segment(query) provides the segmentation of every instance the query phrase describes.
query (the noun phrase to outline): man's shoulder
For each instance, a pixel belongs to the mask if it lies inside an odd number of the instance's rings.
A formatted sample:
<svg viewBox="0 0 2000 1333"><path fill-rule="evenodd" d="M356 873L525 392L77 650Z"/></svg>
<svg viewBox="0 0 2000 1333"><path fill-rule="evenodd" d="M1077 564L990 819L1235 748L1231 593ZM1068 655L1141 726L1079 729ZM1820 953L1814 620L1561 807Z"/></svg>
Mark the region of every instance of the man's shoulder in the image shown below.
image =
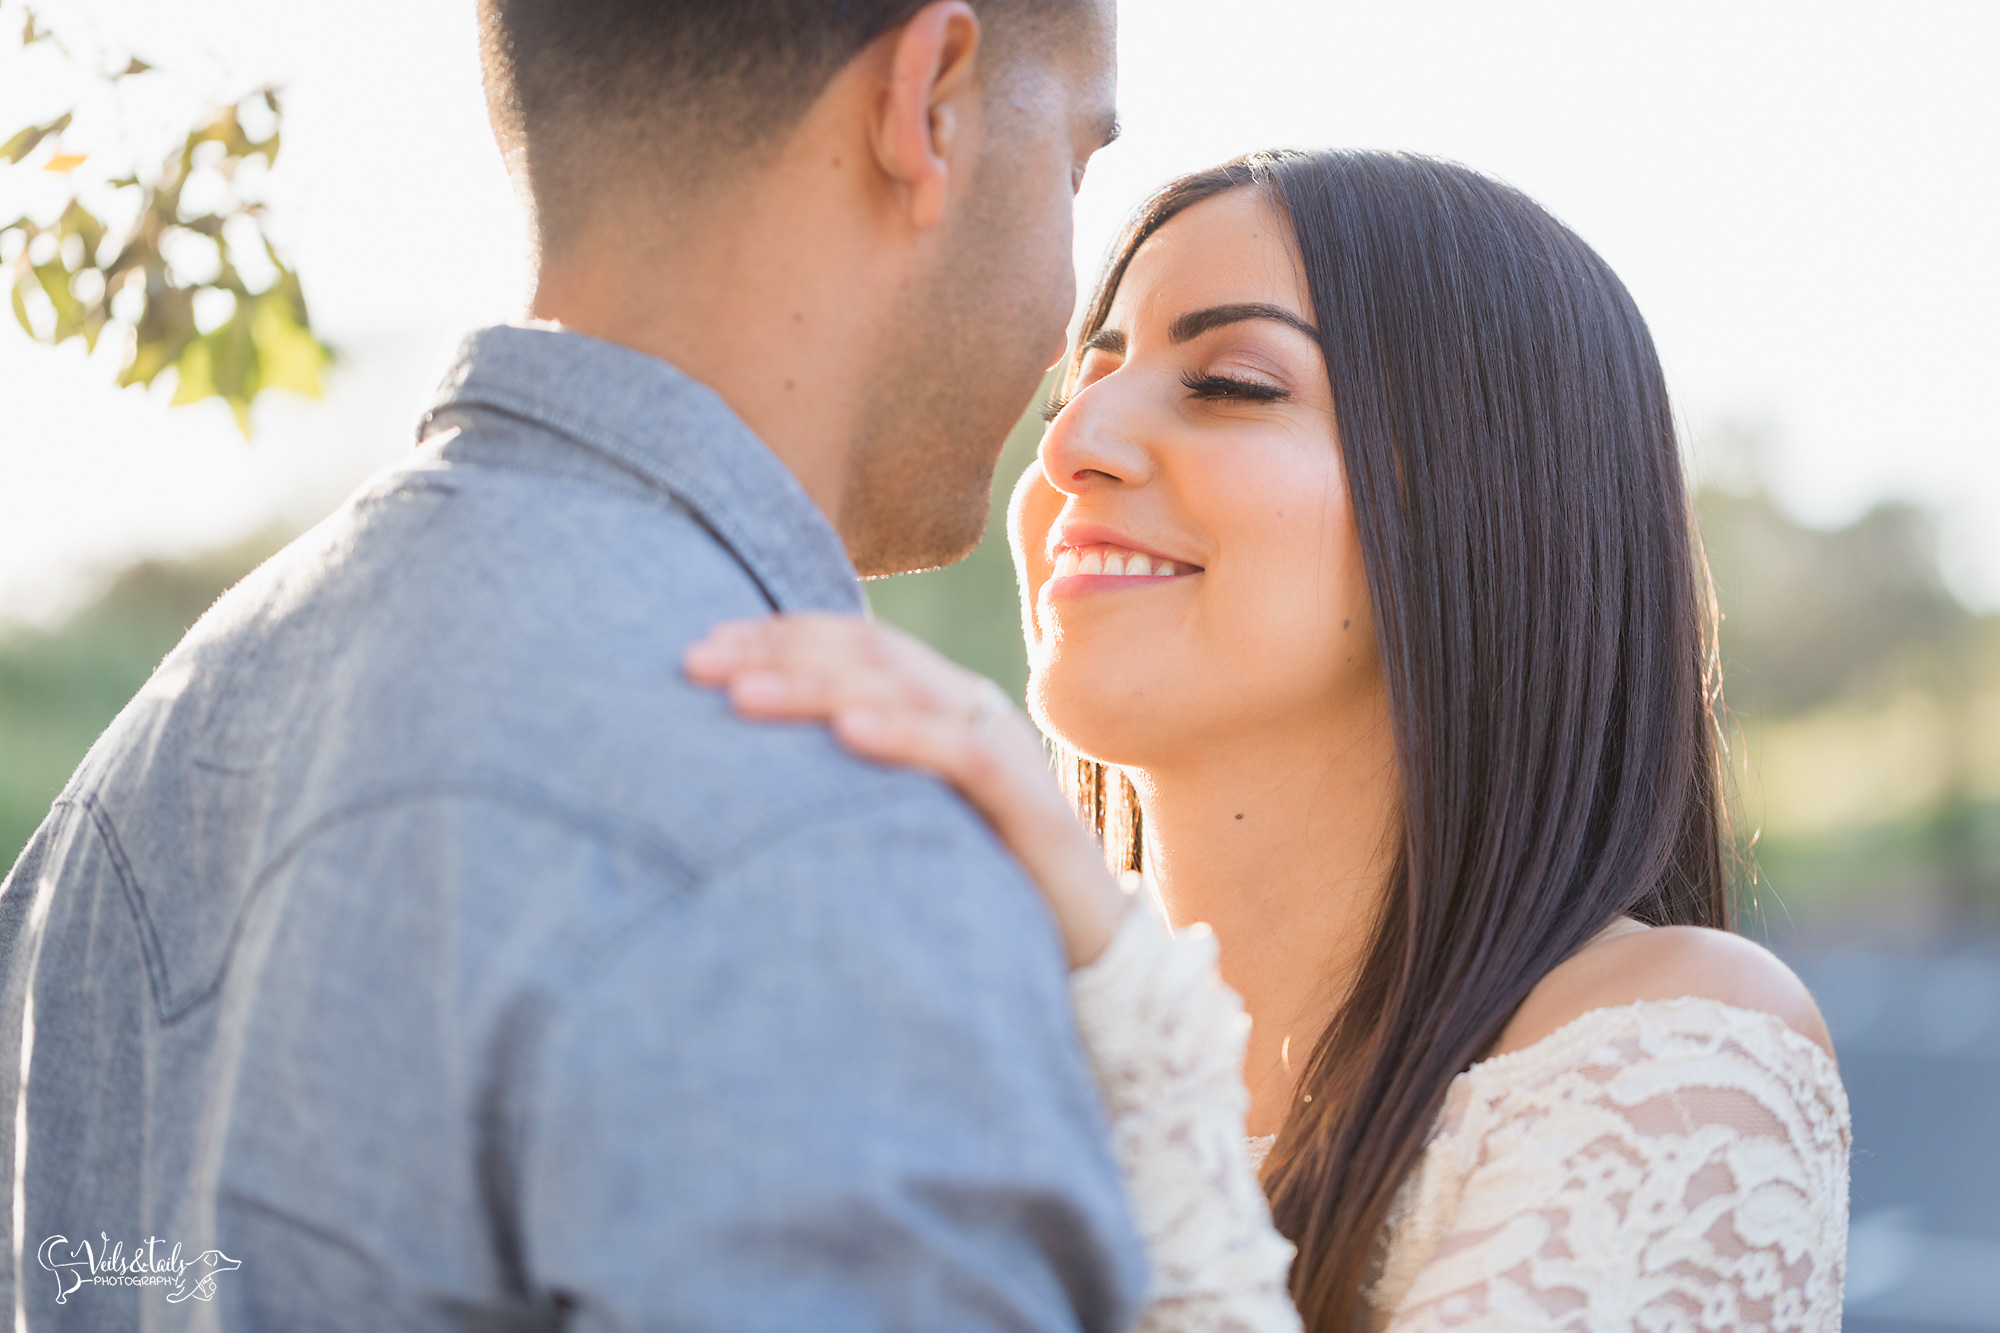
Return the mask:
<svg viewBox="0 0 2000 1333"><path fill-rule="evenodd" d="M533 478L469 476L416 468L391 471L229 593L169 658L93 755L72 794L98 810L149 916L184 944L190 976L216 976L234 918L268 883L331 875L329 894L363 915L461 899L465 908L546 901L576 919L602 908L608 936L645 903L768 867L779 890L807 896L821 879L854 886L924 847L967 877L998 886L1015 873L976 817L935 780L866 763L842 752L822 727L752 725L681 673L682 649L717 620L768 609L754 581L697 522L644 495L580 494L571 513L536 512Z"/></svg>
<svg viewBox="0 0 2000 1333"><path fill-rule="evenodd" d="M719 696L690 684L679 667L683 648L720 620L769 612L756 579L706 527L665 495L520 469L413 465L388 470L225 596L162 666L104 753L99 778L115 789L150 785L160 764L201 774L263 774L285 793L295 829L396 791L474 784L536 793L708 852L749 836L766 818L896 787L909 794L920 780L873 769L841 753L820 728L752 726L735 718Z"/></svg>

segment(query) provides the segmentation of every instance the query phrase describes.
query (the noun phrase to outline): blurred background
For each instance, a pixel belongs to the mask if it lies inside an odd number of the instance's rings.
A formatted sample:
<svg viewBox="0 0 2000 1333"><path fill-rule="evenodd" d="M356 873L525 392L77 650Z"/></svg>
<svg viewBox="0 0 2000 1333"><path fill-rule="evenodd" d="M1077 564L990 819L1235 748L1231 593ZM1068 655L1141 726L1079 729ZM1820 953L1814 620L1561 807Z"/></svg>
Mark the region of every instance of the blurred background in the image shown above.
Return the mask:
<svg viewBox="0 0 2000 1333"><path fill-rule="evenodd" d="M2000 5L1974 0L1902 5L1701 0L1647 7L1572 1L1127 0L1121 42L1122 139L1094 163L1079 203L1076 260L1086 288L1124 212L1164 178L1257 147L1330 144L1414 149L1457 158L1521 186L1578 229L1624 276L1653 325L1673 386L1720 598L1738 824L1759 870L1743 882L1744 931L1778 948L1817 991L1840 1047L1857 1125L1847 1327L1858 1331L2000 1329L2000 419L1991 408L2000 368ZM0 261L16 299L0 333L0 865L11 861L86 748L212 598L410 444L416 413L458 332L518 314L527 281L517 212L483 118L469 0L276 7L239 0L0 0L0 223ZM1025 675L1010 566L1000 528L960 567L871 584L875 609L1017 691ZM1031 460L1040 424L1030 416L1008 442L995 500Z"/></svg>

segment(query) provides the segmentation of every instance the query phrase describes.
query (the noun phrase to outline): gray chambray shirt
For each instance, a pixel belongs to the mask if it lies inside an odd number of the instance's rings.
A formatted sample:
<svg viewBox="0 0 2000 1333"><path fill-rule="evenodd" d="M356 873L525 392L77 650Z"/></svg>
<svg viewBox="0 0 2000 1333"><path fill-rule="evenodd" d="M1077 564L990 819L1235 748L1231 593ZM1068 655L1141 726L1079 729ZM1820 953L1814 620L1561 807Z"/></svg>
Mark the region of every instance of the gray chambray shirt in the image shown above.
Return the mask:
<svg viewBox="0 0 2000 1333"><path fill-rule="evenodd" d="M682 648L719 620L782 610L861 611L861 590L836 535L784 467L713 393L655 358L561 330L500 326L472 334L421 427L421 447L220 599L94 746L0 891L0 1159L11 1183L9 1297L28 1329L233 1329L1118 1330L1136 1311L1145 1268L1071 1016L1061 943L1034 889L975 815L936 781L846 757L820 727L748 725L680 673Z"/></svg>

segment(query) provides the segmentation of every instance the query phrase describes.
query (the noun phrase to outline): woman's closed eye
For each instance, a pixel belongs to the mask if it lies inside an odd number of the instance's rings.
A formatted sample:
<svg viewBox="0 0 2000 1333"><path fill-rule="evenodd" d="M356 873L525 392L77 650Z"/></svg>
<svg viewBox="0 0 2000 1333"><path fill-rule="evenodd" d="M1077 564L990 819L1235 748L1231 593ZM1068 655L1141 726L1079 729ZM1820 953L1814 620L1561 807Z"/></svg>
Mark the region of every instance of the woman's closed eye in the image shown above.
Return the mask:
<svg viewBox="0 0 2000 1333"><path fill-rule="evenodd" d="M1291 390L1267 382L1229 375L1188 372L1181 375L1181 382L1197 400L1208 401L1278 402L1291 398ZM1037 412L1045 422L1052 422L1067 406L1071 396L1058 393L1040 406Z"/></svg>
<svg viewBox="0 0 2000 1333"><path fill-rule="evenodd" d="M1211 373L1201 374L1189 372L1181 376L1181 382L1197 400L1208 401L1232 400L1254 402L1276 402L1291 398L1290 390L1267 382L1234 376Z"/></svg>

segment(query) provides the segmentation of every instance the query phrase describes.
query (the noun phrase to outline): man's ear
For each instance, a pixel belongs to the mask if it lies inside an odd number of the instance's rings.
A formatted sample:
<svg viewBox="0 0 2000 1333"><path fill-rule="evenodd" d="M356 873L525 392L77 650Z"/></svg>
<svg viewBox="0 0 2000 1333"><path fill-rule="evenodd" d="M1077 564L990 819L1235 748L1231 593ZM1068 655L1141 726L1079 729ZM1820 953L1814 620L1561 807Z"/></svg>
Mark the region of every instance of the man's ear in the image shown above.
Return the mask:
<svg viewBox="0 0 2000 1333"><path fill-rule="evenodd" d="M923 8L891 39L889 82L876 111L871 135L874 152L882 171L900 190L912 224L920 229L936 225L943 218L953 166L965 167L968 140L978 113L979 90L975 67L982 36L977 14L965 0L937 0Z"/></svg>

